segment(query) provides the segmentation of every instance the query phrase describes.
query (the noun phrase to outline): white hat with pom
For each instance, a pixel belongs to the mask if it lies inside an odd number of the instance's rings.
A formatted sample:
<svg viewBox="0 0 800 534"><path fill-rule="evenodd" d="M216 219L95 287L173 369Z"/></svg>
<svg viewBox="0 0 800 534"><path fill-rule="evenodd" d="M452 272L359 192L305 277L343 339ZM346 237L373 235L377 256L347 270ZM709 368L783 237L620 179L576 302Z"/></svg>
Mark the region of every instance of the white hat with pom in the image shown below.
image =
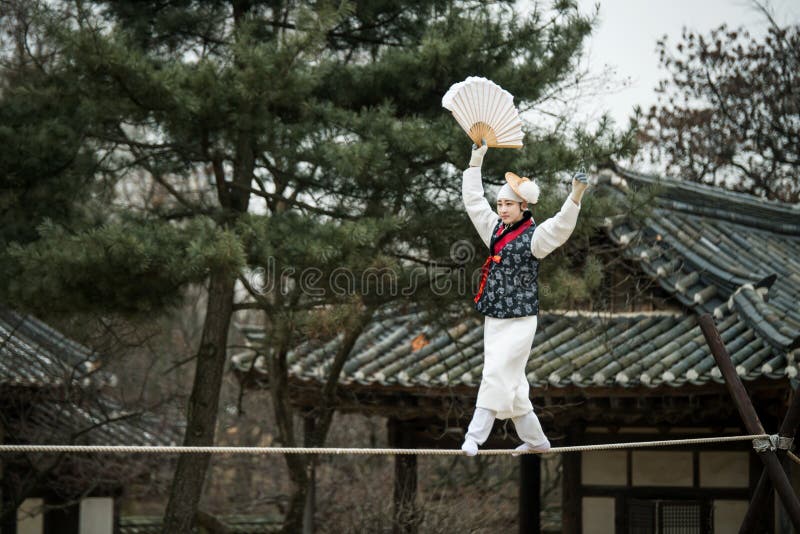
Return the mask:
<svg viewBox="0 0 800 534"><path fill-rule="evenodd" d="M497 196L498 200L502 199L511 200L517 202L526 202L530 204L537 204L540 192L538 184L526 177L521 178L512 172L507 172L505 176L507 183L502 186Z"/></svg>

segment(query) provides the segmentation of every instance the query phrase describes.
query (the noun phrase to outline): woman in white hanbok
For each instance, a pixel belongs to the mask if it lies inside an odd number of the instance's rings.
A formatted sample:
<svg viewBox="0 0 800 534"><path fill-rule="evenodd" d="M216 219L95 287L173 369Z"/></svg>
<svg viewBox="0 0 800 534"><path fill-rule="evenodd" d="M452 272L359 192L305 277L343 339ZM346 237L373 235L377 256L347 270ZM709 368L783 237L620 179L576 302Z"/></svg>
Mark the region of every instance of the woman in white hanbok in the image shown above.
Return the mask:
<svg viewBox="0 0 800 534"><path fill-rule="evenodd" d="M575 228L582 196L587 186L585 174L579 172L573 177L571 194L557 214L536 226L527 205L538 202L539 188L535 182L510 180L499 190L496 213L484 197L481 175L481 164L488 147L484 144L480 149L474 145L469 168L463 172L462 196L467 212L482 240L490 250L483 269L479 291L475 298L476 309L485 315L484 334L484 366L474 414L461 449L469 456L477 454L478 448L489 436L495 419L511 419L523 444L517 447L518 451L546 452L551 447L529 400L529 385L525 371L537 326L538 304L538 262L565 242Z"/></svg>

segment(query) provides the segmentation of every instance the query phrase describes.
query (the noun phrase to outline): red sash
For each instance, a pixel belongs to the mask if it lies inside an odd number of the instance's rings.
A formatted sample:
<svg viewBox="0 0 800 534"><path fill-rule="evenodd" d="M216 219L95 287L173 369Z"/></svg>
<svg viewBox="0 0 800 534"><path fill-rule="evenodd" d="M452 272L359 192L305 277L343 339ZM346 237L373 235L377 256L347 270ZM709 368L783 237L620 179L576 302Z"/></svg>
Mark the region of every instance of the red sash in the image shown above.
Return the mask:
<svg viewBox="0 0 800 534"><path fill-rule="evenodd" d="M478 291L473 301L477 303L480 299L484 290L490 267L492 262L497 263L501 262L501 256L496 254L491 254L485 261L482 267L481 279ZM499 251L507 244L514 239L532 225L532 219L529 218L516 229L506 234L494 244L494 250ZM503 229L501 224L496 236L502 235Z"/></svg>

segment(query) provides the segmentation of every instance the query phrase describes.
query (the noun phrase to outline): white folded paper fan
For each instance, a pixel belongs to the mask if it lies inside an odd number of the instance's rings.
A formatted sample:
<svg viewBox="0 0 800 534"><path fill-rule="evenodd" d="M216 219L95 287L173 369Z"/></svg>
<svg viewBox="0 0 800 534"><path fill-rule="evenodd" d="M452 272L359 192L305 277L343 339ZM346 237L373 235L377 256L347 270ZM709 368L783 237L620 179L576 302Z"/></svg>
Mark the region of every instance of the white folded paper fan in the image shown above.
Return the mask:
<svg viewBox="0 0 800 534"><path fill-rule="evenodd" d="M481 139L485 139L489 147L506 148L522 148L523 142L522 122L513 101L513 95L488 79L480 77L469 77L465 80L452 85L442 99L442 106L451 111L455 119L477 146L481 144Z"/></svg>

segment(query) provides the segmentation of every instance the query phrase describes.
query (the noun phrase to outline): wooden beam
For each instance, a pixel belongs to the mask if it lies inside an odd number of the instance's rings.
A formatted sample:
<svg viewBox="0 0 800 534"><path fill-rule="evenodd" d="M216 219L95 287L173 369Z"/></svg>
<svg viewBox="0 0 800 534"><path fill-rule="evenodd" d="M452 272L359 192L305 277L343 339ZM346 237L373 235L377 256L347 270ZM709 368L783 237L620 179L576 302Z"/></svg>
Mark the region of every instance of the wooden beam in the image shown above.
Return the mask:
<svg viewBox="0 0 800 534"><path fill-rule="evenodd" d="M560 399L571 402L577 399L599 398L597 399L622 398L637 399L643 397L674 397L678 399L696 395L711 395L725 393L724 387L712 381L704 384L683 384L678 388L665 383L654 387L644 386L621 387L613 385L583 387L572 385L561 387L540 387L533 383L532 388L538 395L532 400L543 404L549 399ZM431 384L404 385L374 381L369 383L341 382L338 388L344 395L362 396L371 394L377 398L387 396L399 399L411 397L417 399L426 398L463 400L467 406L473 407L478 387L474 386L455 384L442 386ZM234 371L235 375L245 388L265 389L269 386L266 376L260 376L256 373ZM322 385L319 381L291 376L289 385L293 397L300 391L311 392L320 389ZM761 390L784 391L786 382L762 377L747 383L751 391Z"/></svg>
<svg viewBox="0 0 800 534"><path fill-rule="evenodd" d="M745 424L747 431L751 434L765 434L764 429L760 422L751 402L717 330L712 317L708 313L700 316L699 323L702 331L717 364L721 371L734 402ZM759 453L760 458L792 521L795 530L800 532L800 502L794 492L777 456L774 451L768 450Z"/></svg>
<svg viewBox="0 0 800 534"><path fill-rule="evenodd" d="M562 461L563 476L562 497L562 534L580 534L582 530L581 510L582 506L581 497L581 452L563 454ZM582 444L582 430L576 426L567 430L566 446Z"/></svg>
<svg viewBox="0 0 800 534"><path fill-rule="evenodd" d="M700 393L684 387L672 389L685 392L686 397L654 396L652 400L652 410L648 412L637 409L637 398L624 396L616 399L601 397L550 397L531 399L542 408L542 418L551 418L566 426L575 421L589 421L595 425L639 426L660 424L671 425L677 424L699 426L740 426L738 415L723 385L715 384L718 388ZM390 415L400 420L415 420L419 418L434 418L442 422L442 414L448 414L447 425L451 426L461 420L468 421L474 409L475 397L418 395L411 391L391 391L387 388L342 385L339 389L336 401L336 412L383 416ZM292 404L300 409L314 408L321 404L320 388L307 384L303 387L289 387ZM786 382L781 382L778 388L759 388L749 381L748 388L760 406L770 405L770 411L779 407L784 395Z"/></svg>
<svg viewBox="0 0 800 534"><path fill-rule="evenodd" d="M710 488L676 487L650 486L628 486L592 485L581 488L581 497L614 497L624 495L634 496L638 499L693 499L697 500L710 499L745 500L749 497L747 488L737 488L715 487Z"/></svg>
<svg viewBox="0 0 800 534"><path fill-rule="evenodd" d="M541 473L541 457L537 455L521 455L520 460L519 514L519 534L540 534L541 530L540 523L541 500L540 495Z"/></svg>

